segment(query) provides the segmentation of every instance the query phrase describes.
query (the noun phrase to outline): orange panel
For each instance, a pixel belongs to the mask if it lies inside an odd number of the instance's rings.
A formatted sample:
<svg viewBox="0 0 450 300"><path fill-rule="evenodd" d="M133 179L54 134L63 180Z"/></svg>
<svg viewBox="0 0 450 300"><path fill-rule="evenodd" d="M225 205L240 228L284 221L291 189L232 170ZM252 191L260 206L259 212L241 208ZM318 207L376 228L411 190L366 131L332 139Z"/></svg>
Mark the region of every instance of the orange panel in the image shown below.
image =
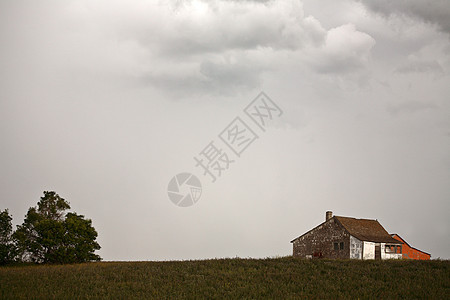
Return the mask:
<svg viewBox="0 0 450 300"><path fill-rule="evenodd" d="M419 250L414 248L412 248L403 241L399 236L395 235L394 234L393 238L403 243L402 248L402 255L404 259L426 260L430 260L430 255Z"/></svg>

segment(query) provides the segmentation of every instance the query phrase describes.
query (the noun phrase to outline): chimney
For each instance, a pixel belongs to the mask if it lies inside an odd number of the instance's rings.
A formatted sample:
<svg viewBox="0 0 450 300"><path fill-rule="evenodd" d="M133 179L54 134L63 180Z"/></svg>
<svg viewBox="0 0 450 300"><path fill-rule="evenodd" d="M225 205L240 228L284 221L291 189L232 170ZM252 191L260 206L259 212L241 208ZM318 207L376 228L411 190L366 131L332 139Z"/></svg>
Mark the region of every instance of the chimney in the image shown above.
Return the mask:
<svg viewBox="0 0 450 300"><path fill-rule="evenodd" d="M326 211L326 221L327 221L332 218L333 214L332 215L332 211Z"/></svg>

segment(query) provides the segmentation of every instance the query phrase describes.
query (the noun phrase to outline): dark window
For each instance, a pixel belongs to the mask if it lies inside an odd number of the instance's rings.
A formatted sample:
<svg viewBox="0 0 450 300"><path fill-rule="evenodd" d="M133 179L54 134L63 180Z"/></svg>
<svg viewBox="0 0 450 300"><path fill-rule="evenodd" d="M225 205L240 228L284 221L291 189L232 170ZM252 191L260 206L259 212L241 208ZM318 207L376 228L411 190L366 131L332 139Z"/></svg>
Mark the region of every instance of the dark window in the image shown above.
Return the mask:
<svg viewBox="0 0 450 300"><path fill-rule="evenodd" d="M344 249L344 242L340 242L340 243L339 247L341 251L342 250Z"/></svg>
<svg viewBox="0 0 450 300"><path fill-rule="evenodd" d="M401 253L402 251L401 245L386 245L385 248L385 252L388 253Z"/></svg>
<svg viewBox="0 0 450 300"><path fill-rule="evenodd" d="M334 245L334 250L339 250L339 246L337 242L335 242Z"/></svg>

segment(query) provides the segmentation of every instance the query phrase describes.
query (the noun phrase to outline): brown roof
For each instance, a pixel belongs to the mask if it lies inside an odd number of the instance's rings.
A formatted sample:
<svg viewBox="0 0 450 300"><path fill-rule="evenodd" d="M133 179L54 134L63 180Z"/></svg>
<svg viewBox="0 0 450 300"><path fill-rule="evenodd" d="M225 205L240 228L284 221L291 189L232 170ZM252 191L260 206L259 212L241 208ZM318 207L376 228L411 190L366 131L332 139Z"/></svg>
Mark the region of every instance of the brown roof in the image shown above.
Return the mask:
<svg viewBox="0 0 450 300"><path fill-rule="evenodd" d="M357 238L362 241L367 241L379 243L385 243L402 244L398 240L394 239L382 226L377 220L363 219L359 219L347 217L335 216L338 221L349 233L351 235Z"/></svg>

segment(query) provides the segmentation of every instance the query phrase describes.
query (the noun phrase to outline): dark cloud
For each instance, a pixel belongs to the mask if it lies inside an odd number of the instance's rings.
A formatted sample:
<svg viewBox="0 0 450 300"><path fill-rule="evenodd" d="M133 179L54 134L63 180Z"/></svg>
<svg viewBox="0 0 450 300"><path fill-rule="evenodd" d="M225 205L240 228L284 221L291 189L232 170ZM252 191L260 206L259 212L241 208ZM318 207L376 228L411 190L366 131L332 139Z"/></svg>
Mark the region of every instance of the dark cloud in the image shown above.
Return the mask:
<svg viewBox="0 0 450 300"><path fill-rule="evenodd" d="M401 0L397 1L383 0L360 0L360 2L373 11L387 16L395 14L404 15L414 18L417 18L426 22L438 25L441 30L449 34L450 34L450 4L448 0L435 0L431 1L415 0Z"/></svg>
<svg viewBox="0 0 450 300"><path fill-rule="evenodd" d="M294 52L313 47L321 47L327 33L313 17L304 17L301 2L283 0L264 3L251 1L180 1L161 4L150 3L139 6L124 6L119 3L113 3L108 11L82 8L73 8L73 19L95 20L96 28L105 37L113 40L124 49L131 51L127 56L133 55L136 65L131 66L133 75L140 82L150 84L171 94L176 93L229 93L233 94L240 90L248 90L259 86L263 72L268 71L284 52Z"/></svg>
<svg viewBox="0 0 450 300"><path fill-rule="evenodd" d="M428 73L432 74L436 77L442 77L445 73L444 74L444 69L442 67L437 61L433 60L416 60L412 59L414 60L410 60L396 68L395 72L400 73Z"/></svg>
<svg viewBox="0 0 450 300"><path fill-rule="evenodd" d="M262 1L121 1L95 0L41 1L0 1L0 137L0 209L10 207L16 224L22 221L28 207L35 205L43 190L55 190L71 202L73 209L91 218L99 232L102 256L107 260L145 260L288 255L292 252L290 240L321 221L325 210L332 209L336 214L383 219L388 230L408 233L415 245L433 255L448 258L450 245L435 241L445 241L449 235L449 128L449 40L435 28L424 23L422 17L405 18L395 11L388 19L369 13L362 4L354 1L311 0L317 9L306 15L299 0ZM252 125L242 110L262 90L283 109L283 115L263 132L256 127L258 138L214 184L195 165L193 158L213 139L220 143L217 136L234 117L241 116ZM176 173L190 171L199 173L205 191L197 205L186 210L174 206L167 197L167 184ZM427 210L420 205L426 198ZM404 212L409 218L399 216L398 211ZM222 150L232 155L223 143Z"/></svg>
<svg viewBox="0 0 450 300"><path fill-rule="evenodd" d="M182 95L192 95L197 94L201 91L203 95L207 94L227 96L239 94L243 90L251 90L261 86L261 75L263 71L262 67L247 61L241 61L237 63L221 62L208 59L200 63L199 67L192 73L184 74L177 74L175 70L171 73L163 73L142 75L142 83L156 86L166 94L178 97Z"/></svg>
<svg viewBox="0 0 450 300"><path fill-rule="evenodd" d="M387 109L388 112L393 115L397 115L405 113L415 113L420 112L426 110L436 109L437 107L434 103L424 102L415 101L409 100L411 101L404 102L397 104L388 106Z"/></svg>

